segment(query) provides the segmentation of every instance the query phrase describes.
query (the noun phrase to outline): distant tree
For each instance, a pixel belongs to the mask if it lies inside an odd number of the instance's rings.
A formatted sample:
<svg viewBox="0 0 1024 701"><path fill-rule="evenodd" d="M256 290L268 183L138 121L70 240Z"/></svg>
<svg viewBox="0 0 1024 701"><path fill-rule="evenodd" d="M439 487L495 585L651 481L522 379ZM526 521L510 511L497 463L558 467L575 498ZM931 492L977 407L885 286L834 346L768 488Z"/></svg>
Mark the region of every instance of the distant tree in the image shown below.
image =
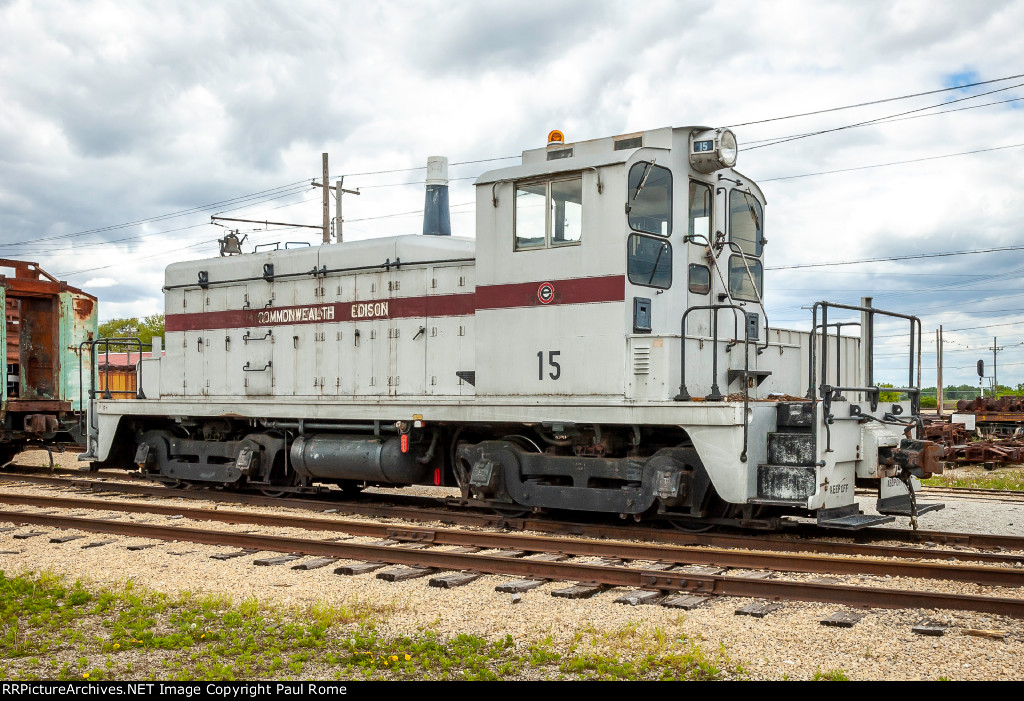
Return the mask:
<svg viewBox="0 0 1024 701"><path fill-rule="evenodd" d="M164 337L165 319L164 314L154 314L141 319L135 318L114 319L99 325L99 337L116 338L128 338L132 337L139 338L145 346L151 345L153 337Z"/></svg>
<svg viewBox="0 0 1024 701"><path fill-rule="evenodd" d="M901 394L898 392L880 392L879 400L885 402L896 402L900 401ZM891 388L894 386L890 383L880 383L876 386L880 388Z"/></svg>

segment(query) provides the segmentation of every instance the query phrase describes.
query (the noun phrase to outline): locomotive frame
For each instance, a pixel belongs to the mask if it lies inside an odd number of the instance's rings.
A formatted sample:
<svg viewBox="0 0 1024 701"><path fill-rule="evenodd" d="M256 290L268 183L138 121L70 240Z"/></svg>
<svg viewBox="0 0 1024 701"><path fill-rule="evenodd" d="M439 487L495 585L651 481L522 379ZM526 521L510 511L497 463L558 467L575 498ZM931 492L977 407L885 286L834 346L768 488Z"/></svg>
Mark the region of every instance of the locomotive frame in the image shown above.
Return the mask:
<svg viewBox="0 0 1024 701"><path fill-rule="evenodd" d="M939 470L935 445L910 437L920 420L913 348L920 345L920 321L871 307L817 303L811 333L769 328L763 303L764 195L755 183L735 170L736 139L728 129L684 126L523 151L522 164L485 173L477 181L476 238L401 236L172 264L166 272L166 353L140 362L141 398L110 402L91 394L88 450L80 458L98 464L132 464L159 481L255 488L275 495L331 482L350 490L367 485L447 484L460 486L463 498L507 513L544 509L600 512L635 518L663 518L690 529L723 522L772 529L787 515L812 516L825 527L858 528L942 507L915 503L916 478ZM910 402L882 403L871 373L874 320L880 314L910 322ZM858 312L865 340L830 332L829 311ZM854 486L877 486L879 516L863 514L854 499Z"/></svg>

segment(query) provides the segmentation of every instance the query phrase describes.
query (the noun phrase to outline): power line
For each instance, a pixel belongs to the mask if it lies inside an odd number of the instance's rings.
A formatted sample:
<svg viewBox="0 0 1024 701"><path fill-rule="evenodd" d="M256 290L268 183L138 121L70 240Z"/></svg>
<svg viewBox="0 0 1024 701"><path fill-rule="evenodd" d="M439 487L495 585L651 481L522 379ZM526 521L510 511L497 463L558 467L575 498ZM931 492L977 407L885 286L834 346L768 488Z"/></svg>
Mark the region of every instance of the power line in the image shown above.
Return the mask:
<svg viewBox="0 0 1024 701"><path fill-rule="evenodd" d="M1022 147L1023 143L964 152L885 163L810 173L797 175L783 176L759 180L758 183L787 180L838 173L847 172L927 161L954 157Z"/></svg>
<svg viewBox="0 0 1024 701"><path fill-rule="evenodd" d="M357 222L399 217L418 214L422 214L422 207L421 209L398 213L394 213L382 215L361 218L349 219L345 219L346 223L351 222ZM473 205L475 205L475 202L467 202L465 203L451 205L451 208L462 207Z"/></svg>
<svg viewBox="0 0 1024 701"><path fill-rule="evenodd" d="M421 170L426 170L426 166L418 166L404 168L344 174L330 179L335 180L345 177L359 177L373 175L388 174ZM514 156L497 157L449 163L450 166L454 166L479 163L513 159L520 158L519 154Z"/></svg>
<svg viewBox="0 0 1024 701"><path fill-rule="evenodd" d="M226 205L236 204L257 198L258 202L250 202L244 206L250 206L265 201L269 201L293 194L298 194L308 187L310 178L299 181L207 204L123 223L63 234L37 238L27 241L0 243L0 247L9 247L51 241L57 241L155 222L210 210ZM349 174L333 178L364 176L387 173L407 172L417 170L425 170L425 166ZM490 162L517 158L520 156L507 156L463 161L451 163L452 166ZM245 207L236 207L222 212L232 211ZM271 197L258 198L269 194L275 195ZM470 178L457 178L456 181Z"/></svg>
<svg viewBox="0 0 1024 701"><path fill-rule="evenodd" d="M765 271L838 266L880 262L891 262L895 261L977 254L1009 251L1024 250L1024 245L1013 245L1002 247L996 247L985 249L974 249L933 253L904 255L844 261L798 264L766 267Z"/></svg>
<svg viewBox="0 0 1024 701"><path fill-rule="evenodd" d="M144 224L208 210L222 205L229 204L285 189L294 188L299 184L306 185L306 180L254 193L174 212L124 223L70 233L38 238L28 242L15 242L0 244L5 247L9 246L55 240L61 240Z"/></svg>
<svg viewBox="0 0 1024 701"><path fill-rule="evenodd" d="M917 113L946 105L959 103L963 101L976 99L980 97L1024 86L1022 83L975 95L965 97L898 113L838 127L831 128L794 136L781 138L770 143L766 143L744 149L748 151L754 150L809 137L883 122L894 118Z"/></svg>
<svg viewBox="0 0 1024 701"><path fill-rule="evenodd" d="M945 88L865 102L849 105L818 110L814 111L740 123L729 125L730 128L753 125L827 113L902 100L972 87L1010 80L1024 77L1024 73L1011 76Z"/></svg>
<svg viewBox="0 0 1024 701"><path fill-rule="evenodd" d="M962 111L970 110L1024 100L1024 97L1014 98L947 110L943 110L932 114L927 114L911 116L892 117L888 117L869 123L865 123L857 125L852 125L847 128L857 128L861 126L867 126L872 123L877 124L885 124L903 121L937 116ZM739 143L740 147L744 148L752 144L758 144L778 141L784 139L811 136L818 132L806 132L800 134L745 141Z"/></svg>

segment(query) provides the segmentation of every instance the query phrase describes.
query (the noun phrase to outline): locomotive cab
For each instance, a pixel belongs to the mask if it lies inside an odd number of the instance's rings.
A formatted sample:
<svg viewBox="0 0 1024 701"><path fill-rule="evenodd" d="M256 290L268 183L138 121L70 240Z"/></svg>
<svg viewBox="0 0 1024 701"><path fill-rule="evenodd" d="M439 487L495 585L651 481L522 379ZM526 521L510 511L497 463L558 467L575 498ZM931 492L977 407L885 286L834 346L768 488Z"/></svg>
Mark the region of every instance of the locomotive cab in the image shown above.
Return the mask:
<svg viewBox="0 0 1024 701"><path fill-rule="evenodd" d="M721 384L714 381L703 342L711 338L715 315L732 330L747 328L754 339L765 339L763 296L764 196L753 182L729 168L705 174L706 161L688 158L692 148L715 148L706 128L670 128L570 144L555 142L544 148L523 152L523 164L487 173L477 181L477 393L500 395L578 395L639 400L671 400L680 386L681 320L687 309L687 349L699 363L692 367L694 390L707 395L714 384L728 385L724 371ZM734 306L725 313L703 308L727 303ZM758 377L758 389L772 371L765 368ZM723 130L709 132L721 141ZM720 368L727 370L723 348ZM762 391L778 391L770 382Z"/></svg>

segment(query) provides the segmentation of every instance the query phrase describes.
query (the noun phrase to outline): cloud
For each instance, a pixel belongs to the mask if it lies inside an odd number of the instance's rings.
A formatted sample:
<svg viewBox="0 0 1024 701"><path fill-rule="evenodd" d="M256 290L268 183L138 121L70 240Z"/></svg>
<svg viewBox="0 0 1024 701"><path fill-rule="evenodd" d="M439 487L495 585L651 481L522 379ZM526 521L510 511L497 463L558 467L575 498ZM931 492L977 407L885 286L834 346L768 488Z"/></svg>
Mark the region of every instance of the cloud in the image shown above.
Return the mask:
<svg viewBox="0 0 1024 701"><path fill-rule="evenodd" d="M514 155L540 145L553 127L578 140L671 125L733 124L947 87L1019 73L1017 28L1024 24L1024 5L1010 1L946 5L914 1L890 3L782 2L740 5L658 1L628 10L613 2L477 3L179 2L37 3L17 0L0 6L0 256L25 257L102 291L101 316L158 312L163 266L175 260L213 255L223 230L206 225L212 212L298 223L319 223L319 197L300 183L319 177L321 152L330 152L332 174L422 168L428 155L446 154L455 162ZM766 183L767 265L986 247L1019 242L1024 149ZM852 124L985 91L975 88L791 120L736 127L741 143L739 170L753 180L892 162L1020 142L1020 102L851 129L755 149L753 141ZM1023 306L1014 276L1024 265L1024 252L767 273L769 317L785 325L808 325L810 316L801 306L827 296L849 304L867 293L901 311L922 313L926 328L1007 323L1005 310ZM423 207L422 170L347 177L364 194L345 197L346 239L418 232L419 216L374 218ZM472 177L512 161L452 165L451 203L473 202ZM105 229L290 184L301 185L258 198L128 227ZM993 332L1024 335L1024 324L957 331L968 355ZM474 206L452 208L455 234L473 235ZM307 237L301 231L250 233L257 242ZM982 100L1024 96L1020 88Z"/></svg>

